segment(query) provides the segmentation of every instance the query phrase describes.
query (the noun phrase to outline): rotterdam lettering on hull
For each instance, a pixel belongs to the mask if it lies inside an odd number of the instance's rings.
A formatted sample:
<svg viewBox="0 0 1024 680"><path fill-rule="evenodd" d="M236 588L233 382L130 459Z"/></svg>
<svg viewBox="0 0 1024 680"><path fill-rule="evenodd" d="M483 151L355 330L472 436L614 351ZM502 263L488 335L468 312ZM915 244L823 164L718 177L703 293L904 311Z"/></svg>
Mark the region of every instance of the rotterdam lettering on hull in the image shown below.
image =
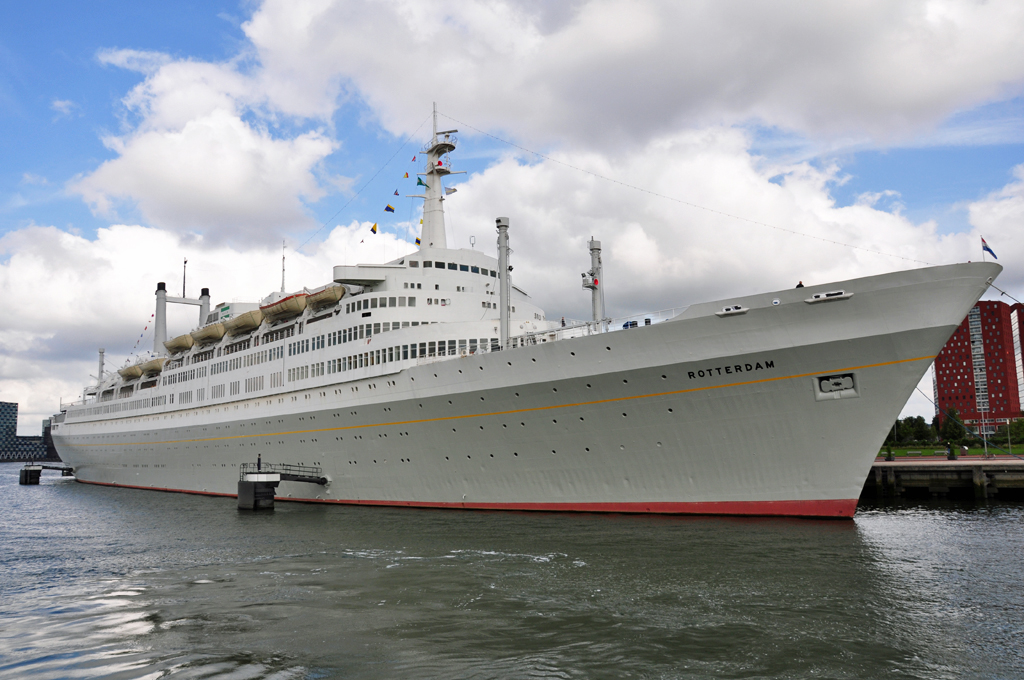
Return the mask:
<svg viewBox="0 0 1024 680"><path fill-rule="evenodd" d="M775 368L774 360L766 360L763 362L736 364L697 370L688 372L688 379L693 379L730 374L747 373Z"/></svg>

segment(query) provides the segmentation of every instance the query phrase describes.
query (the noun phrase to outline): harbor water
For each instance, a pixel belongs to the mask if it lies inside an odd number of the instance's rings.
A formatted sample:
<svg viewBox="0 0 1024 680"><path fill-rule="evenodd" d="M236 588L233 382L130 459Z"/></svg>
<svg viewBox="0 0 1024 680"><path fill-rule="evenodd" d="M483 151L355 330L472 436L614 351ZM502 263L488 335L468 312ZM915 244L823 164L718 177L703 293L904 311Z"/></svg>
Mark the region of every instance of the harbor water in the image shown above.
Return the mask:
<svg viewBox="0 0 1024 680"><path fill-rule="evenodd" d="M39 486L18 486L18 465L0 467L0 678L608 678L1024 678L1024 504L1001 502L958 504L940 501L862 508L853 521L482 512L307 505L279 502L272 513L239 512L233 499L89 486L48 472Z"/></svg>

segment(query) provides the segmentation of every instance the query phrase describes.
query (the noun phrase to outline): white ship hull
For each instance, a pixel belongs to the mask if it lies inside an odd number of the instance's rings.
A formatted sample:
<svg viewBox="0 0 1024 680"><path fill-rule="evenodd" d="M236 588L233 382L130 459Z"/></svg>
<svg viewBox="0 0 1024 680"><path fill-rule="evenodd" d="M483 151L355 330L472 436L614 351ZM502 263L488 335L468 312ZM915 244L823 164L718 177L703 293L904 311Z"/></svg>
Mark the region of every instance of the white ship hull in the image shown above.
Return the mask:
<svg viewBox="0 0 1024 680"><path fill-rule="evenodd" d="M320 466L329 485L282 482L277 498L317 502L492 509L791 515L827 517L851 517L871 464L888 429L937 353L1000 270L999 265L976 263L929 268L693 306L671 321L638 328L419 364L414 361L384 364L385 372L353 380L350 374L327 375L300 390L281 388L253 398L234 397L196 407L163 407L141 415L76 417L72 408L53 429L55 447L80 482L234 496L242 462L291 463ZM843 299L807 304L812 294L843 289ZM729 316L715 315L724 307L737 305L749 311ZM822 392L821 378L837 377L835 392ZM272 368L287 371L287 356Z"/></svg>

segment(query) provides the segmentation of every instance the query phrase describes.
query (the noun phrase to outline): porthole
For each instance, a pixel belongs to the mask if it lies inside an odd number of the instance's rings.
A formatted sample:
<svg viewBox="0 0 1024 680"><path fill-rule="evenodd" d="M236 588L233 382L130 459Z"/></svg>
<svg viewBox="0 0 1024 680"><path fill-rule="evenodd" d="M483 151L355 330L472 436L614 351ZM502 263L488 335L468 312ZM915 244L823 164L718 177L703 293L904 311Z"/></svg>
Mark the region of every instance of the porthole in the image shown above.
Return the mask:
<svg viewBox="0 0 1024 680"><path fill-rule="evenodd" d="M587 383L589 384L586 384L586 386L589 390L591 388L591 384Z"/></svg>
<svg viewBox="0 0 1024 680"><path fill-rule="evenodd" d="M516 452L515 451L513 455L517 457L518 457L518 453Z"/></svg>
<svg viewBox="0 0 1024 680"><path fill-rule="evenodd" d="M589 449L591 448L587 447L586 446L585 451L589 452L591 450Z"/></svg>
<svg viewBox="0 0 1024 680"><path fill-rule="evenodd" d="M525 422L521 422L521 426L525 427Z"/></svg>
<svg viewBox="0 0 1024 680"><path fill-rule="evenodd" d="M557 388L552 388L552 391L555 393L557 393Z"/></svg>
<svg viewBox="0 0 1024 680"><path fill-rule="evenodd" d="M623 382L624 384L628 384L628 380L626 379L624 379Z"/></svg>
<svg viewBox="0 0 1024 680"><path fill-rule="evenodd" d="M520 396L518 392L516 392L515 395L517 397L519 397Z"/></svg>
<svg viewBox="0 0 1024 680"><path fill-rule="evenodd" d="M664 375L664 374L660 377L664 380L665 379L667 379L667 375Z"/></svg>
<svg viewBox="0 0 1024 680"><path fill-rule="evenodd" d="M673 413L674 412L672 408L669 408L668 411L669 413Z"/></svg>
<svg viewBox="0 0 1024 680"><path fill-rule="evenodd" d="M627 417L627 415L624 411L624 413L622 413L622 417Z"/></svg>
<svg viewBox="0 0 1024 680"><path fill-rule="evenodd" d="M610 346L606 346L606 349L607 351L611 351L611 347Z"/></svg>
<svg viewBox="0 0 1024 680"><path fill-rule="evenodd" d="M570 352L571 356L575 356L575 352Z"/></svg>

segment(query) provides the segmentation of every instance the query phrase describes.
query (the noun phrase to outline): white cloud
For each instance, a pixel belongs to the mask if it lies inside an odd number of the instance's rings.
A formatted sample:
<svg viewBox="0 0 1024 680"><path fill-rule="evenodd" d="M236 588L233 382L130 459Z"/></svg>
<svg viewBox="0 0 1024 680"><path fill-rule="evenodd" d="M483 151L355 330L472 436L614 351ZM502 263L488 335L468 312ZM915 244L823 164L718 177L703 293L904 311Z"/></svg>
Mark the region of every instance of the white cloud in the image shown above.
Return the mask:
<svg viewBox="0 0 1024 680"><path fill-rule="evenodd" d="M51 102L51 108L59 114L61 115L57 117L67 117L71 115L73 111L79 107L73 101L56 99Z"/></svg>
<svg viewBox="0 0 1024 680"><path fill-rule="evenodd" d="M614 0L585 0L551 11L545 3L471 1L454 4L434 0L358 2L267 0L244 27L260 58L263 87L273 105L293 115L327 117L340 94L359 93L391 131L408 132L429 100L439 101L443 110L486 130L509 129L522 139L566 142L593 147L647 140L686 126L729 124L753 119L816 136L863 135L884 139L913 136L957 111L1021 92L1024 56L1017 43L1024 24L1024 6L1012 0L979 3L962 0L873 1L853 4L761 3L691 3Z"/></svg>
<svg viewBox="0 0 1024 680"><path fill-rule="evenodd" d="M45 186L49 184L49 181L45 177L29 172L23 173L21 183L27 185L36 185Z"/></svg>
<svg viewBox="0 0 1024 680"><path fill-rule="evenodd" d="M148 224L177 231L202 233L213 239L229 236L245 239L269 240L284 231L310 227L314 222L304 209L304 200L316 200L324 194L313 172L320 161L334 150L336 144L319 132L309 132L290 139L279 139L242 121L236 114L219 109L188 121L180 130L144 130L122 138L110 138L107 143L119 153L117 158L103 163L98 169L70 185L101 215L116 216L115 208L119 200L133 200Z"/></svg>
<svg viewBox="0 0 1024 680"><path fill-rule="evenodd" d="M968 235L938 235L932 222L917 224L902 215L866 203L837 208L829 193L840 168L818 170L806 164L768 165L749 153L747 136L734 129L721 128L671 135L611 161L598 154L561 154L556 159L610 177L620 177L652 192L708 207L701 209L583 174L551 161L528 165L510 158L470 177L447 203L458 215L458 247L471 235L493 252L493 218L501 214L510 216L517 280L553 315L587 316L589 297L579 287L578 275L590 264L585 242L592 236L603 242L607 303L613 315L673 307L727 296L788 287L801 280L809 284L919 266L919 261L941 263L970 259L972 252ZM769 181L782 174L782 183Z"/></svg>
<svg viewBox="0 0 1024 680"><path fill-rule="evenodd" d="M252 80L238 71L235 63L215 64L187 60L174 61L164 55L126 50L101 52L102 62L140 71L147 77L123 99L131 119L122 135L109 135L103 142L118 155L70 183L69 190L82 196L97 214L118 220L118 207L136 208L149 225L180 232L199 233L210 239L232 238L269 240L289 231L308 228L314 223L305 206L325 194L317 178L321 162L339 146L320 129L289 135L274 135L259 114L262 96Z"/></svg>
<svg viewBox="0 0 1024 680"><path fill-rule="evenodd" d="M146 223L170 230L202 233L209 238L263 238L312 225L307 205L350 179L320 178L321 162L340 148L331 127L338 106L358 98L391 133L410 133L434 99L444 111L482 129L504 132L527 142L606 154L609 163L619 154L689 130L755 122L825 141L916 139L956 111L1019 94L1024 77L1024 53L1016 47L1024 21L1024 5L1006 0L981 4L959 0L914 0L819 6L590 0L552 7L545 3L472 0L452 6L436 0L393 1L266 0L242 27L251 43L234 58L216 64L126 48L100 52L100 62L142 73L145 79L125 97L125 130L104 140L117 156L69 185L98 213L117 220L116 206L136 207ZM283 133L276 124L283 119L300 131Z"/></svg>
<svg viewBox="0 0 1024 680"><path fill-rule="evenodd" d="M971 235L971 250L974 260L981 256L980 237L984 237L1005 269L996 284L1018 299L1024 300L1024 267L1016 266L1024 263L1024 236L1020 227L1024 222L1024 164L1015 167L1013 172L1015 180L983 199L970 204L968 210L970 222L973 228ZM1001 297L1002 301L1011 302L1007 297Z"/></svg>
<svg viewBox="0 0 1024 680"><path fill-rule="evenodd" d="M154 73L161 67L171 62L171 57L164 53L153 51L145 51L129 49L102 49L97 56L98 60L102 63L146 74Z"/></svg>

